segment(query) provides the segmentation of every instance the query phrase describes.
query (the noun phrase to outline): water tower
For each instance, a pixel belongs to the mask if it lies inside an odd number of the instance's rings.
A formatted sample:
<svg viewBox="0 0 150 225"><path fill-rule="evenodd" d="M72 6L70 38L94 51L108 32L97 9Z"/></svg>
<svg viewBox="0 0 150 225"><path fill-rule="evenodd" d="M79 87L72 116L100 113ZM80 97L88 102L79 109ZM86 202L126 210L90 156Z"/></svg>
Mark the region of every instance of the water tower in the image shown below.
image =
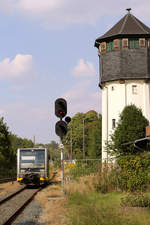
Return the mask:
<svg viewBox="0 0 150 225"><path fill-rule="evenodd" d="M116 126L120 114L125 106L133 104L142 109L143 114L150 122L150 28L148 27L130 13L130 9L129 7L127 14L108 31L106 33L95 40L95 45L98 49L99 60L100 68L100 79L99 86L102 91L102 162L110 160L105 147L109 138Z"/></svg>

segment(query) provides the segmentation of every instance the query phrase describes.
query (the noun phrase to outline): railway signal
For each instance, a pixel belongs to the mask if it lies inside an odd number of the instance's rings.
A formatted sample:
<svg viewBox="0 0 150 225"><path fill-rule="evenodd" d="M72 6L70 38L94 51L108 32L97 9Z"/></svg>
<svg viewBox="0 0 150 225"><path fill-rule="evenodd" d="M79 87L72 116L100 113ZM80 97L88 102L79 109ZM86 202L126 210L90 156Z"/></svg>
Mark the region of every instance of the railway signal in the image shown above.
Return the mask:
<svg viewBox="0 0 150 225"><path fill-rule="evenodd" d="M58 136L62 138L64 136L67 134L67 126L66 122L65 122L61 120L57 122L55 126L55 131Z"/></svg>
<svg viewBox="0 0 150 225"><path fill-rule="evenodd" d="M66 118L65 116L65 121L68 125L70 123L71 119L68 115Z"/></svg>
<svg viewBox="0 0 150 225"><path fill-rule="evenodd" d="M60 121L57 122L55 126L55 131L58 136L62 139L67 133L67 126L71 120L71 119L68 115L66 118L65 115L66 117L67 111L67 104L66 100L62 98L59 98L55 100L55 115L60 118ZM65 117L65 121L62 120L62 118L63 118Z"/></svg>
<svg viewBox="0 0 150 225"><path fill-rule="evenodd" d="M67 113L67 104L66 100L62 98L58 98L55 102L55 115L61 119L65 117Z"/></svg>

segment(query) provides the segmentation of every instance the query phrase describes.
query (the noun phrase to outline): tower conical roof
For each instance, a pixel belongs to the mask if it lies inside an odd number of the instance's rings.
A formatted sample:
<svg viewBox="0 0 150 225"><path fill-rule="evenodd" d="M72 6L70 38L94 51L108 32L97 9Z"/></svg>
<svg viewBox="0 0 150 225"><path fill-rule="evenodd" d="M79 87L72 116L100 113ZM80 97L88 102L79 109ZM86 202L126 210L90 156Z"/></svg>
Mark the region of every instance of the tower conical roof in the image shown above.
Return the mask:
<svg viewBox="0 0 150 225"><path fill-rule="evenodd" d="M139 20L129 12L117 23L108 31L103 35L96 39L95 44L96 48L97 47L100 45L97 43L100 43L104 41L106 41L110 39L125 37L150 37L150 28L148 27Z"/></svg>

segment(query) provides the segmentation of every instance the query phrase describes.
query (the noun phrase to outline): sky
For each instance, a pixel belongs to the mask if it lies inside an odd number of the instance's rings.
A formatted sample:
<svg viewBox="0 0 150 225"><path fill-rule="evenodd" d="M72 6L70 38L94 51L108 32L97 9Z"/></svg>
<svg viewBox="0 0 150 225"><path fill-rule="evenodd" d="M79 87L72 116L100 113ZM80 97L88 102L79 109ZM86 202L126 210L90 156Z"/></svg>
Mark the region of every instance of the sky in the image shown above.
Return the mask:
<svg viewBox="0 0 150 225"><path fill-rule="evenodd" d="M86 0L0 0L0 116L3 117L10 131L20 137L33 139L34 135L36 143L48 143L53 140L58 141L59 139L55 133L55 124L59 119L55 116L54 109L54 103L56 99L62 97L67 100L68 110L67 115L72 117L78 112L85 113L90 110L94 110L101 114L101 92L98 86L99 80L99 65L98 61L97 50L94 46L95 39L102 35L124 16L127 13L126 8L132 8L131 13L142 21L148 26L150 26L150 19L149 15L150 1L146 0L118 0L114 1Z"/></svg>

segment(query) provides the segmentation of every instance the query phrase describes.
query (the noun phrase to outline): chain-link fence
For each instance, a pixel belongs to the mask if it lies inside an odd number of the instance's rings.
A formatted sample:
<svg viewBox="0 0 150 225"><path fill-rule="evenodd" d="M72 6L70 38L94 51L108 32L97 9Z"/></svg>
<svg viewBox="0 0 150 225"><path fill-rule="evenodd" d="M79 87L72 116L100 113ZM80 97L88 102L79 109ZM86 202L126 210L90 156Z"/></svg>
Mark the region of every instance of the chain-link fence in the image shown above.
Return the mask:
<svg viewBox="0 0 150 225"><path fill-rule="evenodd" d="M82 160L64 160L64 177L65 181L76 179L77 179L84 176L88 176L92 174L94 175L95 174L100 171L101 165L101 159L86 159Z"/></svg>

